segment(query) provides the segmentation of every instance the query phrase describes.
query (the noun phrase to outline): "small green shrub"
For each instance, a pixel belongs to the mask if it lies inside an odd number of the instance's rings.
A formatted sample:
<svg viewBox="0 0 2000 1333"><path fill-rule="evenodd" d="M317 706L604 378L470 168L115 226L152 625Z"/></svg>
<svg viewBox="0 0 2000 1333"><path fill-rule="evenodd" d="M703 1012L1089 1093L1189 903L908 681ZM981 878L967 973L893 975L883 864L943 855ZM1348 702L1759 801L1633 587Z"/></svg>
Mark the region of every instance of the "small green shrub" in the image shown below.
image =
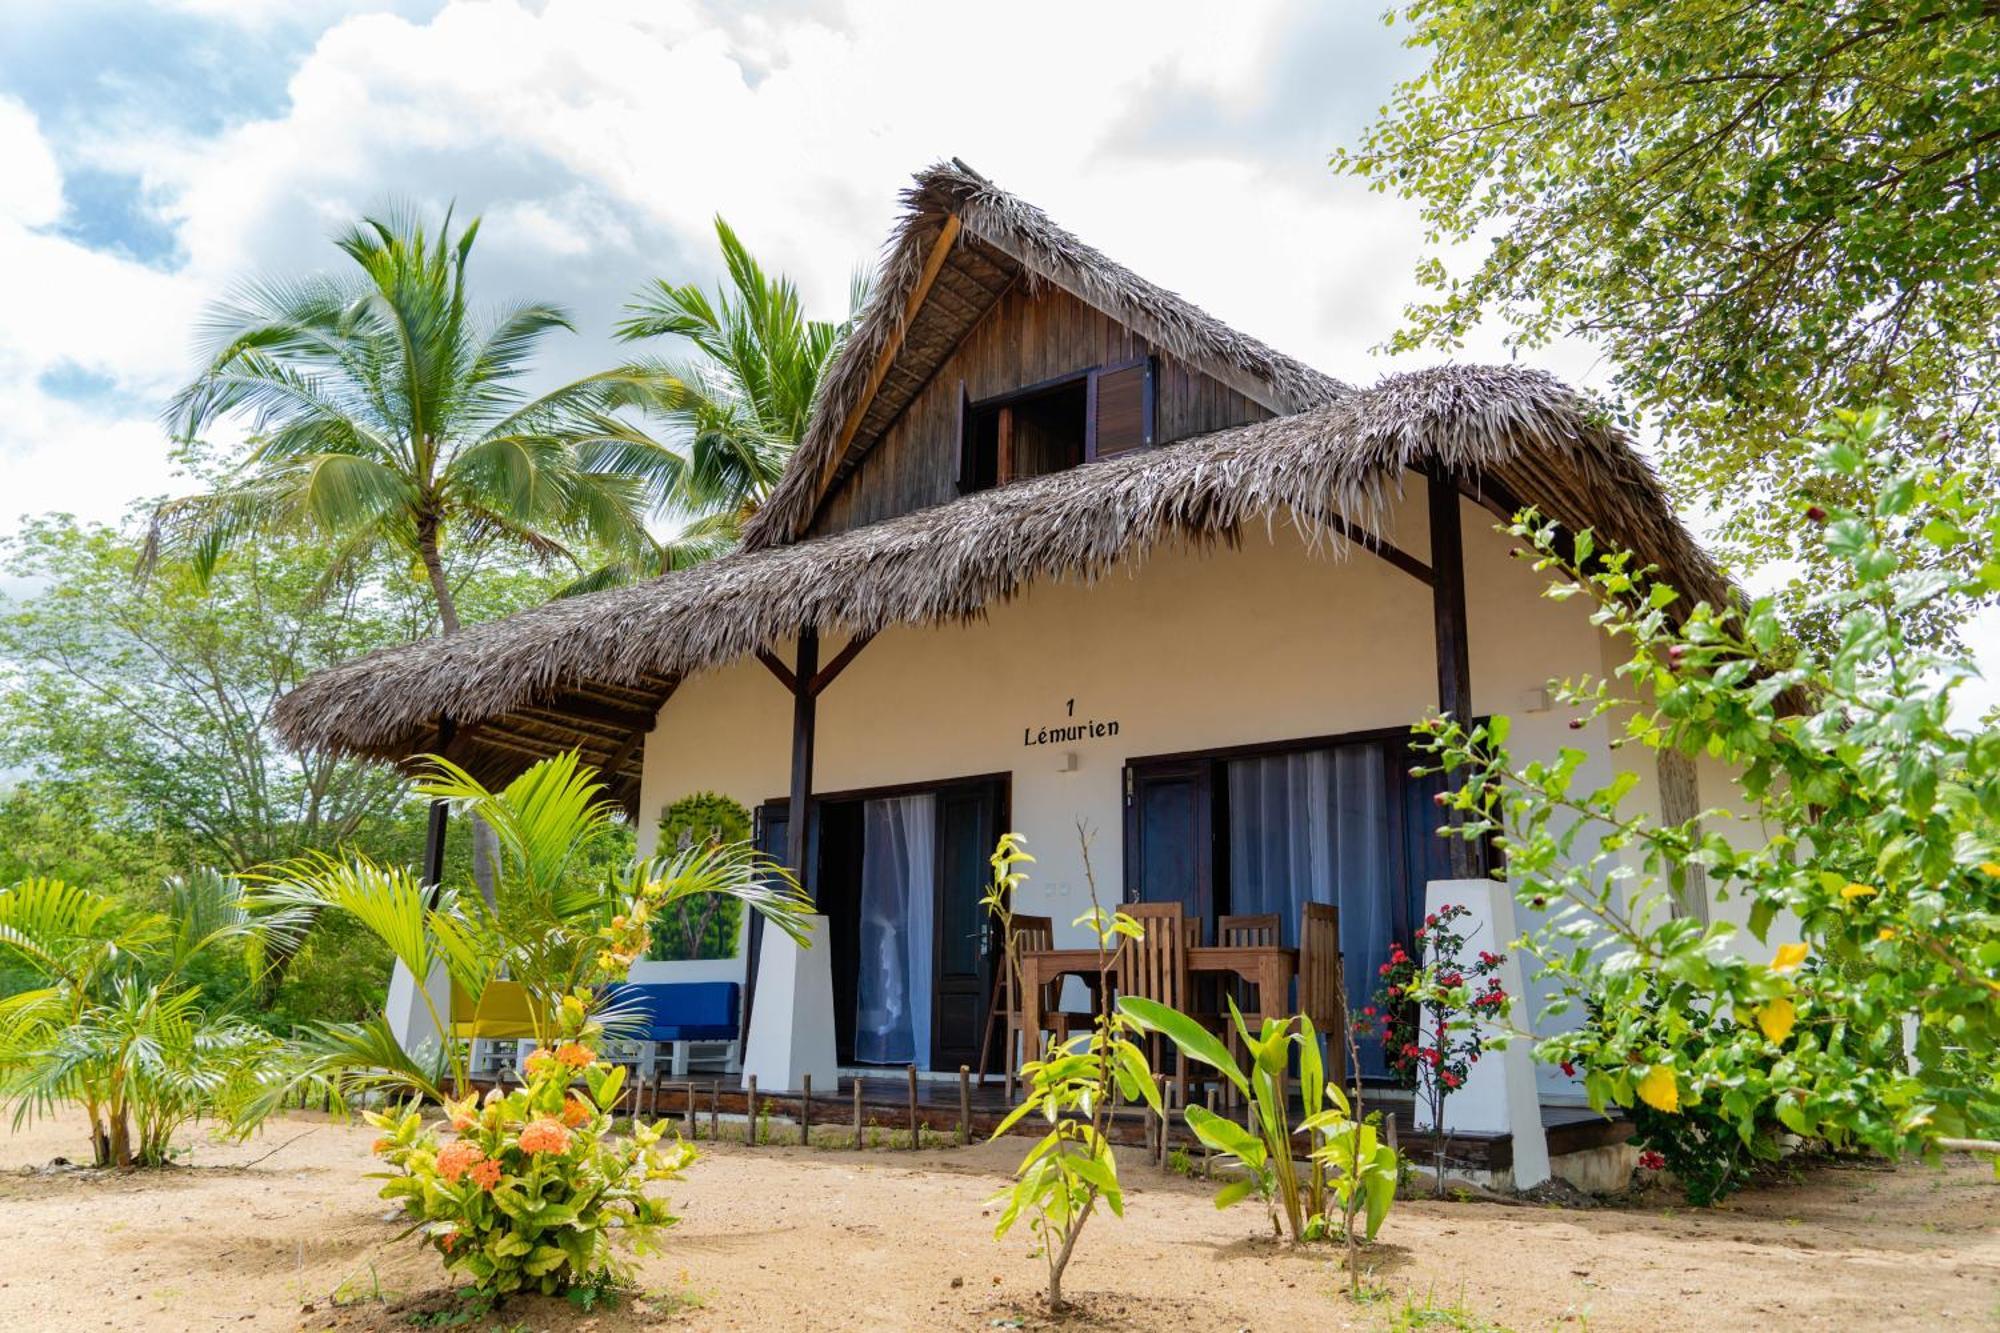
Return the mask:
<svg viewBox="0 0 2000 1333"><path fill-rule="evenodd" d="M661 961L685 961L736 957L742 918L742 904L733 898L712 897L673 904L655 915L649 959ZM693 847L712 847L749 842L753 832L750 811L731 798L710 792L698 792L675 802L662 811L655 850L668 855Z"/></svg>
<svg viewBox="0 0 2000 1333"><path fill-rule="evenodd" d="M584 1019L585 1002L578 996L564 1005L564 1041L529 1056L526 1088L446 1104L451 1139L443 1144L414 1108L397 1113L366 1113L367 1120L385 1132L374 1148L394 1170L381 1195L401 1203L414 1228L451 1269L465 1271L482 1297L535 1289L547 1294L586 1292L593 1303L632 1275L624 1250L642 1254L652 1248L656 1231L675 1222L665 1203L644 1194L648 1181L675 1179L696 1157L693 1147L668 1133L667 1123L633 1122L629 1138L610 1138L610 1113L624 1087L624 1070L599 1061L589 1043L602 1034Z"/></svg>

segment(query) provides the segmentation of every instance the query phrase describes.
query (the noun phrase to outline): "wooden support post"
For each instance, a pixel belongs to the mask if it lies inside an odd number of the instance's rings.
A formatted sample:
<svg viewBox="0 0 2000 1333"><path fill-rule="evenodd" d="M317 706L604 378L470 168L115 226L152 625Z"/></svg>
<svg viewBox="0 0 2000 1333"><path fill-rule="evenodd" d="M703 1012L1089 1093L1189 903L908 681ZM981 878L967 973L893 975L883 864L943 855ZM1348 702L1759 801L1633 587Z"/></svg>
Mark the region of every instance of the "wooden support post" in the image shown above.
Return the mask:
<svg viewBox="0 0 2000 1333"><path fill-rule="evenodd" d="M861 1078L857 1075L852 1081L852 1094L854 1135L853 1150L860 1151L864 1145L864 1120L863 1087Z"/></svg>
<svg viewBox="0 0 2000 1333"><path fill-rule="evenodd" d="M969 1144L971 1133L971 1117L970 1070L968 1066L961 1065L959 1072L959 1089L960 1119L958 1137L959 1146L963 1147Z"/></svg>
<svg viewBox="0 0 2000 1333"><path fill-rule="evenodd" d="M691 1141L697 1137L697 1126L694 1085L691 1079L684 1087L684 1102L683 1115L686 1138ZM656 1083L655 1104L655 1114L657 1118L657 1085Z"/></svg>
<svg viewBox="0 0 2000 1333"><path fill-rule="evenodd" d="M816 698L810 686L818 672L819 642L817 630L809 627L799 633L793 693L793 728L791 781L788 808L787 835L787 862L809 894L814 887L808 863L812 817L811 805L816 725Z"/></svg>
<svg viewBox="0 0 2000 1333"><path fill-rule="evenodd" d="M1439 712L1468 729L1473 720L1459 491L1453 479L1439 468L1427 474L1434 621ZM1452 877L1468 878L1476 874L1472 845L1456 835L1447 840ZM1463 822L1460 812L1452 811L1448 822L1455 827Z"/></svg>
<svg viewBox="0 0 2000 1333"><path fill-rule="evenodd" d="M710 1136L712 1142L719 1142L720 1077L712 1085L712 1090L710 1124ZM690 1100L692 1100L692 1089L690 1089Z"/></svg>
<svg viewBox="0 0 2000 1333"><path fill-rule="evenodd" d="M812 1081L810 1073L802 1073L802 1090L799 1119L800 1126L801 1148L810 1147L811 1101L812 1091Z"/></svg>
<svg viewBox="0 0 2000 1333"><path fill-rule="evenodd" d="M1157 1150L1156 1163L1161 1170L1166 1169L1169 1154L1167 1145L1170 1122L1164 1114L1159 1119L1157 1130ZM1163 1109L1167 1106L1167 1077L1163 1074L1156 1077Z"/></svg>
<svg viewBox="0 0 2000 1333"><path fill-rule="evenodd" d="M747 1120L745 1138L746 1146L755 1147L757 1139L758 1115L758 1088L757 1077L753 1074L747 1078Z"/></svg>
<svg viewBox="0 0 2000 1333"><path fill-rule="evenodd" d="M907 1068L908 1106L909 1111L910 1147L913 1151L919 1149L921 1145L918 1106L918 1074L915 1065L911 1064Z"/></svg>

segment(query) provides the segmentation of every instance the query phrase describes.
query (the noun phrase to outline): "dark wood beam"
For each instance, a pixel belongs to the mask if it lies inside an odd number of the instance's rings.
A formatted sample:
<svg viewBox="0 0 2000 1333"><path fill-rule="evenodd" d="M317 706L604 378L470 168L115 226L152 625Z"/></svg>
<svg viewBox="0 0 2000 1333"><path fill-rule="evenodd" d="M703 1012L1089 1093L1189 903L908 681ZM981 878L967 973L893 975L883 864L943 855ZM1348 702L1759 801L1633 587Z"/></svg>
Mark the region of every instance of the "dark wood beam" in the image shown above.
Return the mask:
<svg viewBox="0 0 2000 1333"><path fill-rule="evenodd" d="M816 697L826 689L875 637L873 633L854 636L850 639L828 664L811 678L811 693Z"/></svg>
<svg viewBox="0 0 2000 1333"><path fill-rule="evenodd" d="M759 648L754 655L773 675L789 693L797 693L797 681L791 669L767 649Z"/></svg>
<svg viewBox="0 0 2000 1333"><path fill-rule="evenodd" d="M650 715L644 711L625 708L573 694L567 694L540 701L518 712L537 711L554 715L586 720L611 727L623 734L650 724Z"/></svg>
<svg viewBox="0 0 2000 1333"><path fill-rule="evenodd" d="M435 903L443 878L449 808L444 800L432 800L428 808L424 854L421 870L421 881L425 888L427 902ZM456 730L450 717L441 717L438 724L436 752L441 753L450 748ZM427 978L415 978L419 987L426 983Z"/></svg>
<svg viewBox="0 0 2000 1333"><path fill-rule="evenodd" d="M809 893L812 887L808 856L812 818L811 802L816 726L816 696L810 685L818 673L819 644L817 630L809 627L799 634L793 690L793 729L787 835L787 863Z"/></svg>
<svg viewBox="0 0 2000 1333"><path fill-rule="evenodd" d="M811 798L816 725L816 696L811 684L819 673L819 646L817 629L807 627L799 634L795 669L786 673L790 677L793 702L793 733L790 782L786 827L786 863L803 889L812 895L815 877L809 862L814 811ZM756 1000L762 941L765 931L763 914L751 913L746 942L748 952L741 1017L741 1036L747 1045Z"/></svg>
<svg viewBox="0 0 2000 1333"><path fill-rule="evenodd" d="M1471 695L1462 533L1459 489L1454 479L1431 472L1427 484L1439 712L1469 729L1473 718ZM1455 836L1447 840L1453 877L1466 879L1474 874L1471 844ZM1462 821L1455 810L1450 821L1455 825Z"/></svg>
<svg viewBox="0 0 2000 1333"><path fill-rule="evenodd" d="M1431 566L1371 531L1336 514L1323 515L1323 522L1345 539L1358 545L1427 586L1434 586L1435 576Z"/></svg>

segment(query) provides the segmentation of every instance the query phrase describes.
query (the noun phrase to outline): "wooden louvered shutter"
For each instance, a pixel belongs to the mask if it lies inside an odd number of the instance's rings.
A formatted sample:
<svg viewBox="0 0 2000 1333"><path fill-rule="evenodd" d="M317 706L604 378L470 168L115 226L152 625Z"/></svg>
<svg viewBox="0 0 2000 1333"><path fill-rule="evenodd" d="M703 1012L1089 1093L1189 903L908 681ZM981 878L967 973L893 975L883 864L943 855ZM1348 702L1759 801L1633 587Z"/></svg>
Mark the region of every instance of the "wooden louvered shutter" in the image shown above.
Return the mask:
<svg viewBox="0 0 2000 1333"><path fill-rule="evenodd" d="M1152 357L1095 369L1090 375L1086 457L1092 459L1110 457L1155 443L1156 372Z"/></svg>
<svg viewBox="0 0 2000 1333"><path fill-rule="evenodd" d="M973 426L969 396L965 383L960 381L958 387L958 409L957 418L959 465L957 484L958 494L967 494L979 488L978 479L976 433Z"/></svg>

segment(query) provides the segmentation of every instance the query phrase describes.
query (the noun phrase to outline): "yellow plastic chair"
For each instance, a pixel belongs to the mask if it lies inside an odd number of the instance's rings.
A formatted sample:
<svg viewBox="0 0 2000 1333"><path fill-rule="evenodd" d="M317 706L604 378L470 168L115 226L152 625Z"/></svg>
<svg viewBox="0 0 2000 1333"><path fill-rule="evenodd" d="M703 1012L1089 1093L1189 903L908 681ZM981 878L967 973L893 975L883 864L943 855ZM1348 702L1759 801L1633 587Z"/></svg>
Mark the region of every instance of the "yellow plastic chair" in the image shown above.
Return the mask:
<svg viewBox="0 0 2000 1333"><path fill-rule="evenodd" d="M490 981L480 996L467 1035L476 1039L497 1040L532 1039L537 1035L528 994L520 982L501 980ZM458 1007L454 1001L454 1016Z"/></svg>

